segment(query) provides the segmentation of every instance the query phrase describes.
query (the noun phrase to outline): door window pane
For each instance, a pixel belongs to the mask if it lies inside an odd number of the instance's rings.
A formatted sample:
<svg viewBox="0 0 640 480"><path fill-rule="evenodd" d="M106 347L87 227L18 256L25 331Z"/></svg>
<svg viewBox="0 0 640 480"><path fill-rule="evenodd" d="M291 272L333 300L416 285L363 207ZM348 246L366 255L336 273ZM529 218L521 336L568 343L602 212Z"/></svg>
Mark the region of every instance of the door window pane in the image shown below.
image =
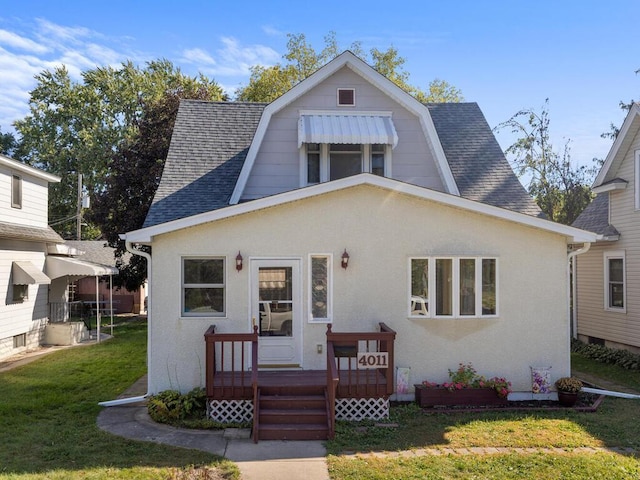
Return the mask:
<svg viewBox="0 0 640 480"><path fill-rule="evenodd" d="M292 309L293 305L292 282L292 275L293 269L290 267L268 267L259 269L260 336L292 336Z"/></svg>

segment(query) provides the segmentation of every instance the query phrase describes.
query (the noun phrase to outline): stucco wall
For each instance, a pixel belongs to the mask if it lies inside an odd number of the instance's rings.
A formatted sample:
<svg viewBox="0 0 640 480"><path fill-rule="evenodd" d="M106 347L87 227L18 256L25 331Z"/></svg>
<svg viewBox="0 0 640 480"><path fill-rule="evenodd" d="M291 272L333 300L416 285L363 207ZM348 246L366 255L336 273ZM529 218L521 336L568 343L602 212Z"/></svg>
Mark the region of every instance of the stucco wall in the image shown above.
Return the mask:
<svg viewBox="0 0 640 480"><path fill-rule="evenodd" d="M554 378L569 374L565 238L558 235L369 186L360 186L156 237L153 244L150 388L152 392L173 388L185 390L204 383L204 332L212 323L222 332L250 332L249 293L249 262L251 257L298 257L302 259L303 311L307 312L309 253L333 253L333 331L372 331L382 320L396 331L396 366L411 367L411 382L447 380L447 369L456 367L461 362L472 362L481 374L505 376L513 382L515 390L530 391L530 366L551 365ZM485 255L498 257L499 319L407 319L409 257L426 255ZM180 271L182 255L226 255L227 315L223 318L183 318L180 314ZM304 369L325 368L325 355L316 353L316 343L324 343L326 324L309 324L304 313ZM245 260L245 269L235 272L234 259L240 249ZM346 247L351 257L348 270L340 268L340 256Z"/></svg>

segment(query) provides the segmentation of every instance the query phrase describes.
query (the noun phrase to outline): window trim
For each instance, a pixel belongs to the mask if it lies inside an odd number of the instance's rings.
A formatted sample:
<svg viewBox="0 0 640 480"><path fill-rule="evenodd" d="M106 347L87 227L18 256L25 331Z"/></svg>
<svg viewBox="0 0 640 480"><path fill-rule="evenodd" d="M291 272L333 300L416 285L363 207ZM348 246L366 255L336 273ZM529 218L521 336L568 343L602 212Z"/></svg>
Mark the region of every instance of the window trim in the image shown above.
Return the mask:
<svg viewBox="0 0 640 480"><path fill-rule="evenodd" d="M626 266L626 256L624 250L619 250L617 251L607 251L603 252L604 278L604 309L607 311L621 313L626 313L627 299L627 289ZM622 274L623 278L622 282L623 288L623 307L616 307L611 305L611 299L609 294L610 290L609 269L609 261L613 259L622 259Z"/></svg>
<svg viewBox="0 0 640 480"><path fill-rule="evenodd" d="M408 256L408 282L409 302L407 302L407 316L411 319L462 319L499 318L499 260L498 256L458 255L435 255L431 256ZM428 278L428 305L427 315L412 315L411 311L412 283L412 260L428 260L429 269ZM435 311L436 287L436 260L452 260L452 284L451 288L452 302L452 315L437 315ZM475 315L464 315L460 313L460 260L475 260L474 284L475 304ZM482 274L483 260L494 260L495 264L495 314L483 314L482 304L483 296Z"/></svg>
<svg viewBox="0 0 640 480"><path fill-rule="evenodd" d="M635 206L635 210L640 210L640 150L637 150L633 153L635 154L634 165L634 192Z"/></svg>
<svg viewBox="0 0 640 480"><path fill-rule="evenodd" d="M12 173L11 180L11 207L13 208L22 209L23 201L23 181L22 176L16 173ZM16 195L16 190L17 188L18 202L14 202Z"/></svg>
<svg viewBox="0 0 640 480"><path fill-rule="evenodd" d="M333 322L333 254L327 253L313 253L308 255L308 323L328 324ZM312 288L313 282L312 259L314 258L325 258L327 261L327 317L323 318L314 318L312 312L312 305L313 299Z"/></svg>
<svg viewBox="0 0 640 480"><path fill-rule="evenodd" d="M228 309L227 298L227 267L229 263L226 256L216 255L184 255L180 257L180 317L185 318L205 318L209 317L222 318L226 318ZM185 288L221 288L223 291L223 312L216 313L212 312L193 313L185 311ZM223 276L223 284L196 283L190 283L188 284L184 282L184 268L185 260L223 260L222 270Z"/></svg>

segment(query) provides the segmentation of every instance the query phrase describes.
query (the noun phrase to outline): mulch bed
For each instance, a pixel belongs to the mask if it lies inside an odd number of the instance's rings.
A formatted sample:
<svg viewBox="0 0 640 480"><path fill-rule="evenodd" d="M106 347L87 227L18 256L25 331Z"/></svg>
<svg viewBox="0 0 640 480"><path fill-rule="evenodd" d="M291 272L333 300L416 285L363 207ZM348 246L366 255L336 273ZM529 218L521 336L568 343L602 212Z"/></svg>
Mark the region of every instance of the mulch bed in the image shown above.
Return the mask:
<svg viewBox="0 0 640 480"><path fill-rule="evenodd" d="M573 407L565 407L560 405L558 401L544 400L511 401L503 405L485 405L436 406L422 409L423 413L427 414L438 413L470 413L494 411L571 411L586 412L591 413L596 412L598 408L604 400L605 396L584 392L580 392L578 396L578 400Z"/></svg>

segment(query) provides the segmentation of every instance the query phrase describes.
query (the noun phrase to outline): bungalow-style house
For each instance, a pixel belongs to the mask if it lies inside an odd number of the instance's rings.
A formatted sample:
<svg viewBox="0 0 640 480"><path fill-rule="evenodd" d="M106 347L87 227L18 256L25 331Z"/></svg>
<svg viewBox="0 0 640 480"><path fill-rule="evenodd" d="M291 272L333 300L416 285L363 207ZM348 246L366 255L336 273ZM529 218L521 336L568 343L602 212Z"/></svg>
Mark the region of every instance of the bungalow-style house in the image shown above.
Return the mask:
<svg viewBox="0 0 640 480"><path fill-rule="evenodd" d="M447 381L449 370L469 361L483 376L505 376L513 385L512 399L549 398L532 394L531 367L547 365L555 378L569 374L568 246L595 241L596 234L546 221L515 176L476 103L423 105L351 53L344 52L271 104L182 101L162 179L142 229L122 235L133 253L136 244L151 245L149 308L149 393L206 386L211 417L219 419L253 419L254 438L325 438L332 435L334 418L384 417L391 399L413 399L413 383ZM316 403L305 416L301 404L313 393Z"/></svg>
<svg viewBox="0 0 640 480"><path fill-rule="evenodd" d="M640 298L635 294L640 288L640 105L633 104L592 187L597 196L576 220L574 226L597 233L599 237L586 254L580 256L577 262L574 322L574 329L578 338L588 343L595 343L640 352Z"/></svg>

